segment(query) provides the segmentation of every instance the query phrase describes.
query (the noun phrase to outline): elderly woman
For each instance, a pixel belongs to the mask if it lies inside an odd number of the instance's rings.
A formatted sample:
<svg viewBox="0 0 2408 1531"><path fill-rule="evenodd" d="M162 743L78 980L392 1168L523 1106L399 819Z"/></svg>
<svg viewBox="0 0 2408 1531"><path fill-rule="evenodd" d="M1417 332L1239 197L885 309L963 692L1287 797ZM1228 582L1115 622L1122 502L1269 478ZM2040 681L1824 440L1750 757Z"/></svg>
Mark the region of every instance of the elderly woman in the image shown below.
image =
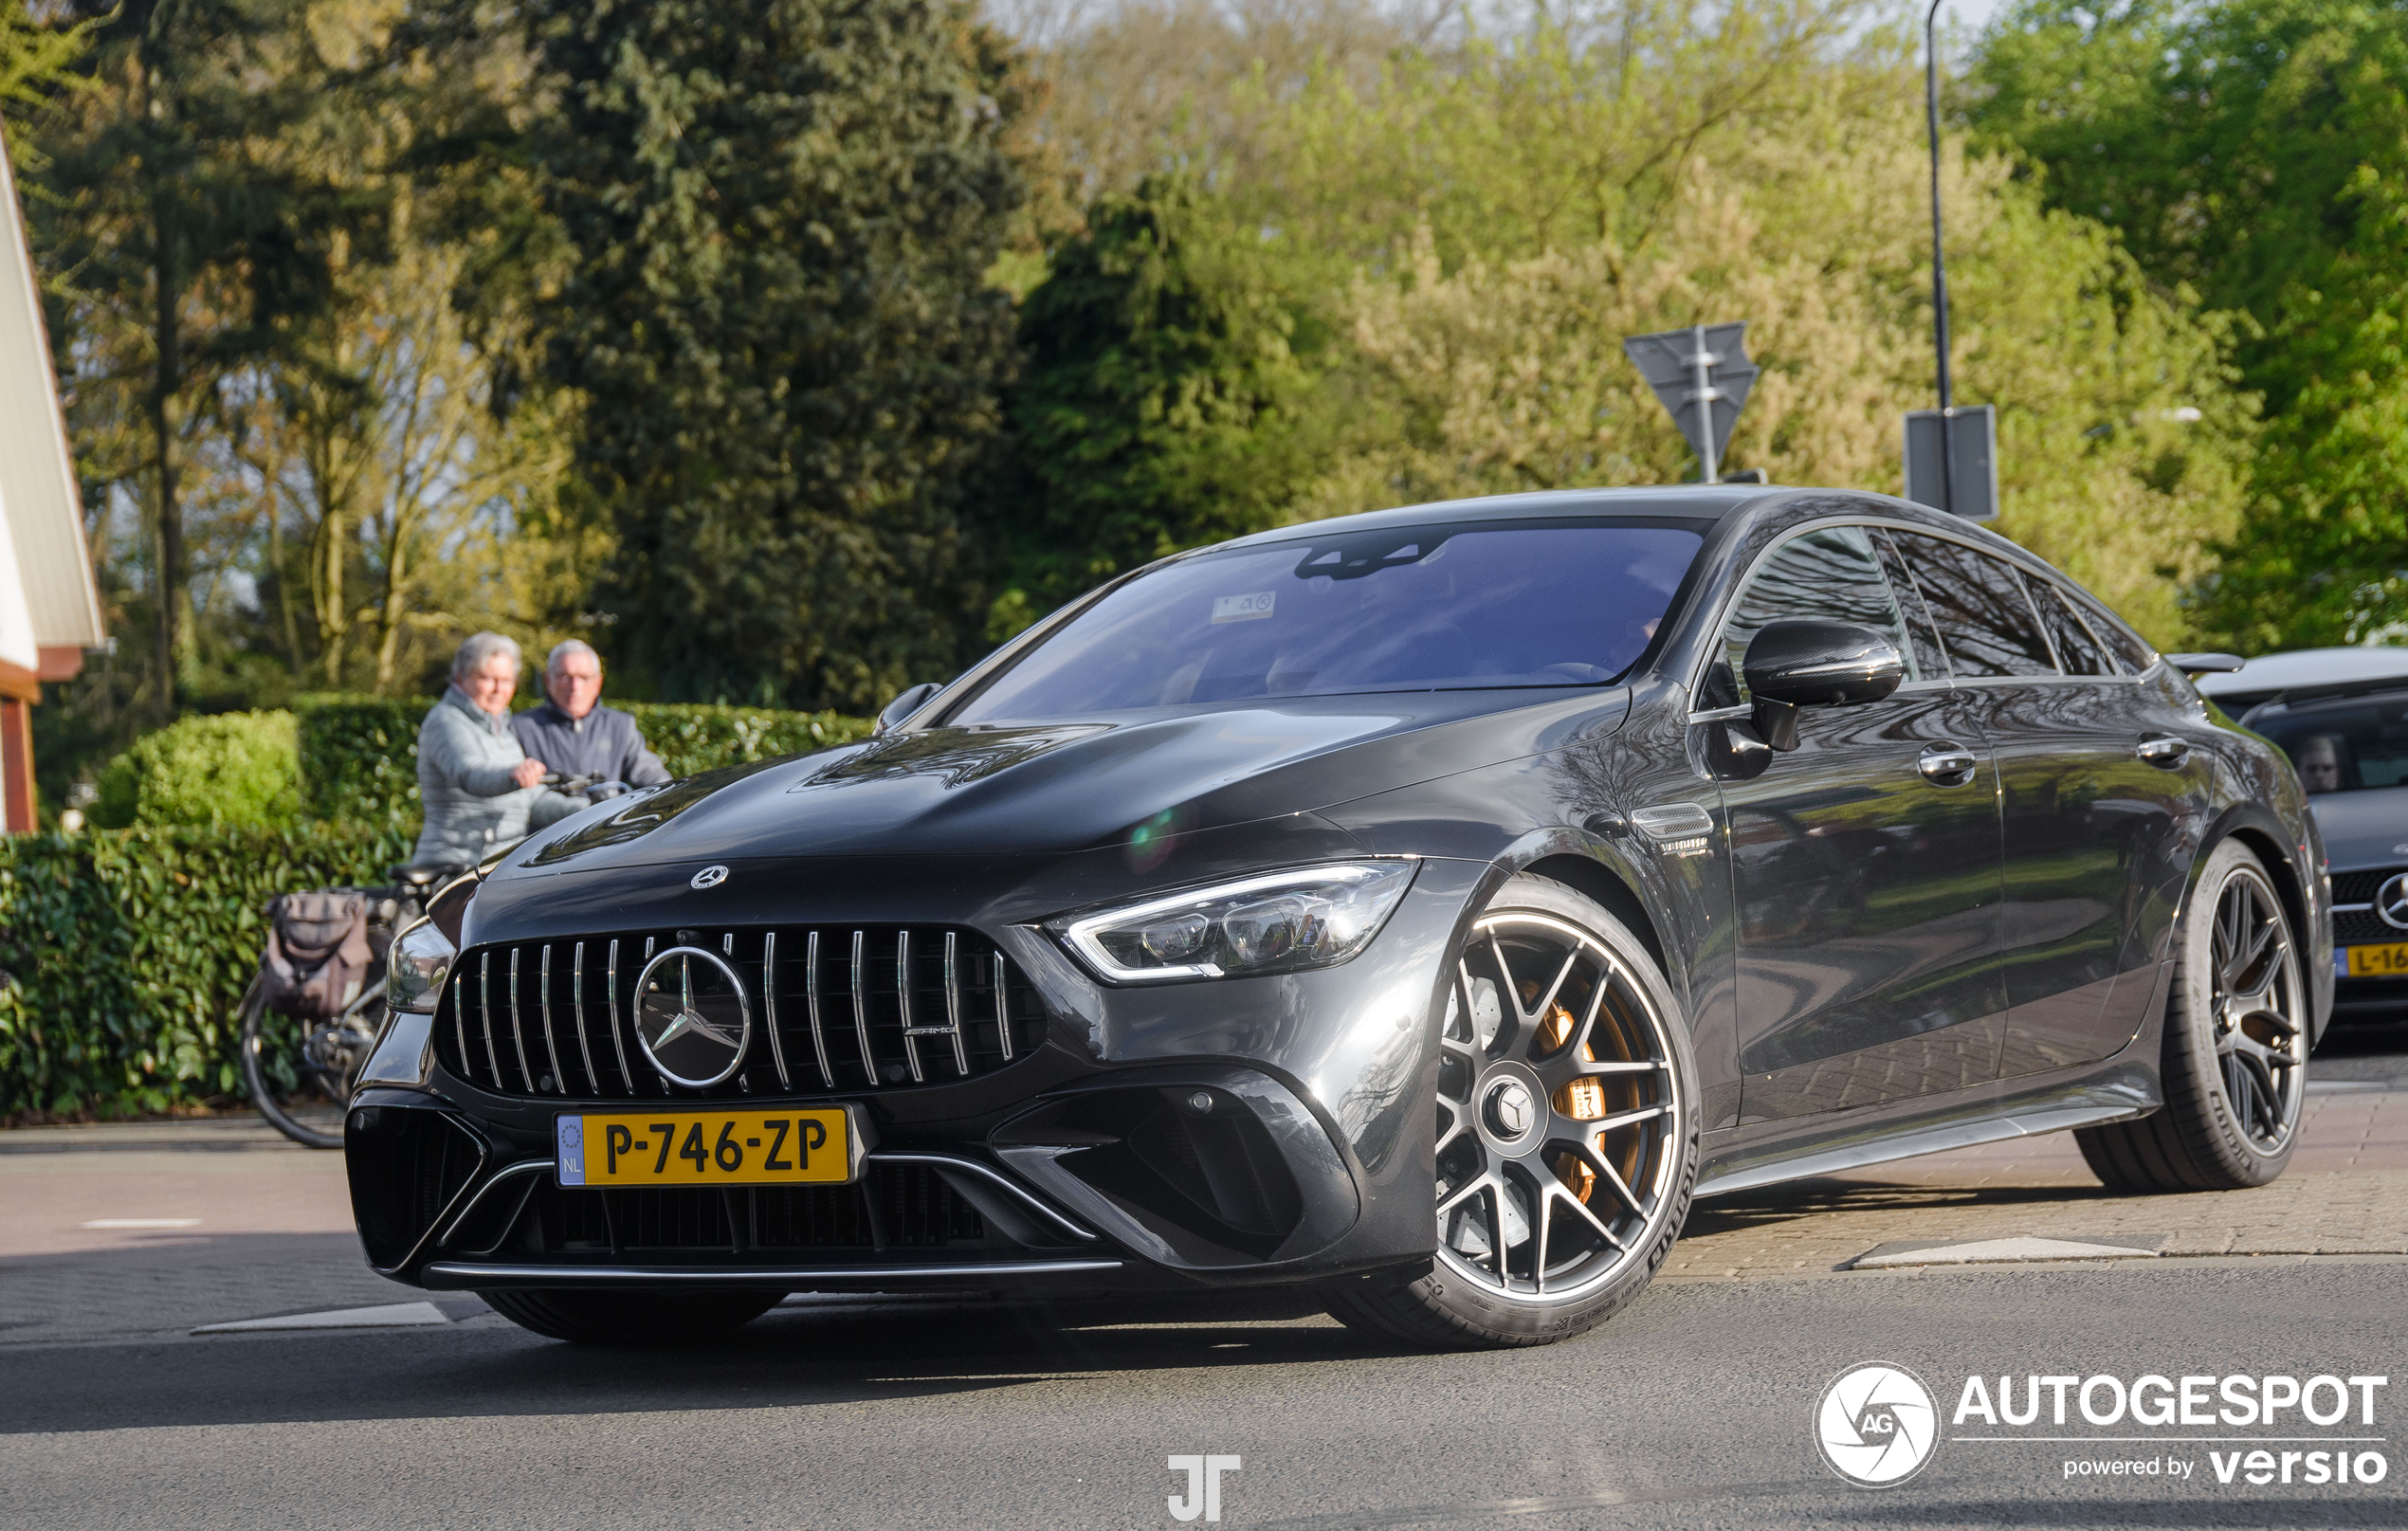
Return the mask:
<svg viewBox="0 0 2408 1531"><path fill-rule="evenodd" d="M508 720L520 665L520 645L504 635L483 631L464 641L454 657L449 688L423 720L418 739L418 775L426 820L412 860L420 866L470 866L482 860L494 846L514 841L585 806L539 786L547 766L524 753Z"/></svg>

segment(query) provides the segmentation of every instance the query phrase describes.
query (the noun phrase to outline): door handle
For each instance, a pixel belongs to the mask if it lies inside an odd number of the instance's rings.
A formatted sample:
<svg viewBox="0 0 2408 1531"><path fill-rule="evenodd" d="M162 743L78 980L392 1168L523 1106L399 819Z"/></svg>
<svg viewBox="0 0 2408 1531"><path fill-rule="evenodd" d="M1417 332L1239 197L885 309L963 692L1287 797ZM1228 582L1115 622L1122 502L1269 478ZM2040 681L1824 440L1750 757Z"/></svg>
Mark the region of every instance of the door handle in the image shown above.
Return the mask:
<svg viewBox="0 0 2408 1531"><path fill-rule="evenodd" d="M1978 770L1980 758L1974 752L1952 743L1927 745L1919 756L1917 769L1924 777L1937 785L1959 786L1970 783Z"/></svg>
<svg viewBox="0 0 2408 1531"><path fill-rule="evenodd" d="M2142 739L2136 746L2136 754L2143 760L2163 769L2171 769L2180 765L2186 756L2190 747L2186 741L2177 737L2159 736Z"/></svg>

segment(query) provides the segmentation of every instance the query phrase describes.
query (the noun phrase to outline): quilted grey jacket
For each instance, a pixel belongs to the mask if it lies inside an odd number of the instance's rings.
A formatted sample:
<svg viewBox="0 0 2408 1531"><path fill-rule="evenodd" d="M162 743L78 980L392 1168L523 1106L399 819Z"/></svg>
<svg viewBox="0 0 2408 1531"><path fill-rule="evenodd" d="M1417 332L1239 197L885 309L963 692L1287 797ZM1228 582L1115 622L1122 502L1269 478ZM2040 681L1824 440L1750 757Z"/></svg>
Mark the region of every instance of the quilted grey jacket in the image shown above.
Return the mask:
<svg viewBox="0 0 2408 1531"><path fill-rule="evenodd" d="M420 865L470 865L480 861L496 845L515 841L585 806L541 787L519 789L511 775L526 756L506 719L486 714L455 686L448 688L423 721L418 739L417 770L426 820L412 857Z"/></svg>

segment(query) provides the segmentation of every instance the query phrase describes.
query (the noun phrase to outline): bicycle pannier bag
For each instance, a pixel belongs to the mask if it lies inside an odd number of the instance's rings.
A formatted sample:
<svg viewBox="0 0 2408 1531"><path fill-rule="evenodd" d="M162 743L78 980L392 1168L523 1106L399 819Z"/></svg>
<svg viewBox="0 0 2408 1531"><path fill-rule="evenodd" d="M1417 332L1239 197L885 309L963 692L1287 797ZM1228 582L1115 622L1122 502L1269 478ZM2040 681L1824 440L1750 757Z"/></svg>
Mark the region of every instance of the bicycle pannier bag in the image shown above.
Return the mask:
<svg viewBox="0 0 2408 1531"><path fill-rule="evenodd" d="M267 904L269 934L262 969L266 1009L307 1021L330 1019L358 995L374 961L368 932L368 900L356 891L317 891L278 896Z"/></svg>

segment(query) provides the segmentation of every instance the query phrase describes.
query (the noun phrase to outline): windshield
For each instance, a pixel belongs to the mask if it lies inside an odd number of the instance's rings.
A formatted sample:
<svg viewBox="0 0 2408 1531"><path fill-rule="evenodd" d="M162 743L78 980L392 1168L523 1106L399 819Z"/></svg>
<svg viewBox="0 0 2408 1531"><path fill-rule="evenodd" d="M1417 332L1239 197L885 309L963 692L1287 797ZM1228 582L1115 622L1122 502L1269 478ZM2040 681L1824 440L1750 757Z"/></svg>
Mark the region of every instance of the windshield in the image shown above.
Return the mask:
<svg viewBox="0 0 2408 1531"><path fill-rule="evenodd" d="M2306 791L2312 794L2408 785L2408 697L2397 697L2262 720L2252 726L2282 747L2292 760Z"/></svg>
<svg viewBox="0 0 2408 1531"><path fill-rule="evenodd" d="M1044 720L1177 704L1381 691L1603 684L1618 679L1645 649L1704 539L1694 524L1555 522L1418 526L1291 540L1185 559L1132 581L1084 611L1001 675L949 720L958 723Z"/></svg>

